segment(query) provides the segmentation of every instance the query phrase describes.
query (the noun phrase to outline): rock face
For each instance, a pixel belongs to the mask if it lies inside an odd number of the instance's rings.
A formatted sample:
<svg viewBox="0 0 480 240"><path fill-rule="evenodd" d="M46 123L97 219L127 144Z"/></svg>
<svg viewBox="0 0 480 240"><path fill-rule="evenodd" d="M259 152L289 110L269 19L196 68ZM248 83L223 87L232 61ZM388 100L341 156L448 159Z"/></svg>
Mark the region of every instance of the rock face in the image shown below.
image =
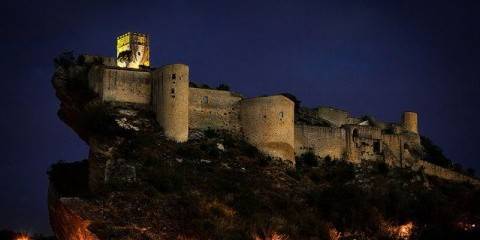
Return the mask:
<svg viewBox="0 0 480 240"><path fill-rule="evenodd" d="M78 198L67 198L59 197L54 187L50 186L49 191L49 205L50 221L52 228L58 239L67 239L90 240L99 240L99 238L88 229L91 223L89 219L83 215L86 211L84 210L90 206Z"/></svg>

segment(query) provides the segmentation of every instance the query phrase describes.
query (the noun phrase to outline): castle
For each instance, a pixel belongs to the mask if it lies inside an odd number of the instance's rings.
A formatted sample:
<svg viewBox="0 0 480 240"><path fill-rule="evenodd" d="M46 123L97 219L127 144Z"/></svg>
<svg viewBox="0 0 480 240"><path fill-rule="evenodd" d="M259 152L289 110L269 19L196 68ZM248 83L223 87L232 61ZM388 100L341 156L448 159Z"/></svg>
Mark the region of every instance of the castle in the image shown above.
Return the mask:
<svg viewBox="0 0 480 240"><path fill-rule="evenodd" d="M247 98L230 91L193 87L189 82L189 67L184 64L171 64L156 68L150 67L149 36L138 33L127 33L117 37L117 58L90 56L84 55L86 62L94 63L89 73L89 87L104 101L140 104L152 109L159 124L163 129L166 137L177 142L186 142L189 138L189 131L194 130L214 129L225 130L240 136L267 155L295 163L295 157L311 151L320 157L329 157L333 159L345 159L352 162L371 161L382 161L391 166L424 168L426 173L452 180L471 181L476 180L421 160L422 149L418 132L418 113L408 111L403 113L399 123L388 123L377 121L371 118L353 118L348 112L330 107L320 107L304 112L296 111L295 104L289 97L282 95L275 95ZM314 121L305 121L305 116Z"/></svg>

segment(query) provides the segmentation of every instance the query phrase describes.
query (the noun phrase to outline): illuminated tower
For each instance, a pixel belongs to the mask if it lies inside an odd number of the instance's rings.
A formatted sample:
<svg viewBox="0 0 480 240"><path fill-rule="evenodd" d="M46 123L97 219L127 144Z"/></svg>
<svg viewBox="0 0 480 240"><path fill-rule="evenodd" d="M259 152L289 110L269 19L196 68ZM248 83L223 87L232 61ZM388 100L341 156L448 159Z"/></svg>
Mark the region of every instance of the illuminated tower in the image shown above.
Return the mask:
<svg viewBox="0 0 480 240"><path fill-rule="evenodd" d="M149 41L149 37L145 34L128 32L118 37L116 41L117 57L117 66L120 67L133 68L137 69L141 66L150 66Z"/></svg>
<svg viewBox="0 0 480 240"><path fill-rule="evenodd" d="M152 72L153 81L152 90L152 102L153 108L156 114L156 118L159 124L163 129L166 137L177 142L185 142L188 140L189 92L189 66L182 64L170 64L158 68Z"/></svg>
<svg viewBox="0 0 480 240"><path fill-rule="evenodd" d="M418 114L414 112L406 111L408 112L404 112L402 116L402 124L407 130L418 134Z"/></svg>

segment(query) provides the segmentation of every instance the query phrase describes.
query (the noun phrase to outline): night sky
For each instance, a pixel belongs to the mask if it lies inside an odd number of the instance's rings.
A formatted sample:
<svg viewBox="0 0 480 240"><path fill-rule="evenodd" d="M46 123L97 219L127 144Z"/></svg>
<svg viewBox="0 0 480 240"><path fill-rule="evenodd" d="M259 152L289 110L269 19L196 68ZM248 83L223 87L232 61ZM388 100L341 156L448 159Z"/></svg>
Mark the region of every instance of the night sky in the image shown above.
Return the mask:
<svg viewBox="0 0 480 240"><path fill-rule="evenodd" d="M198 1L93 1L33 1L17 0L2 4L0 38L2 56L1 62L0 161L0 228L10 228L32 232L50 232L46 202L48 182L46 172L49 165L60 160L75 161L87 158L87 147L71 129L58 119L56 112L59 104L50 81L53 71L53 58L63 51L72 50L77 54L85 53L111 56L115 54L114 41L117 35L130 31L148 33L151 37L152 66L181 62L190 65L191 81L216 86L220 83L227 83L234 90L248 96L288 92L297 96L305 106L329 105L348 110L355 116L367 114L388 122L399 121L402 110L418 111L420 133L429 137L453 160L480 172L480 163L477 156L480 130L477 123L480 118L480 13L479 1L384 1Z"/></svg>

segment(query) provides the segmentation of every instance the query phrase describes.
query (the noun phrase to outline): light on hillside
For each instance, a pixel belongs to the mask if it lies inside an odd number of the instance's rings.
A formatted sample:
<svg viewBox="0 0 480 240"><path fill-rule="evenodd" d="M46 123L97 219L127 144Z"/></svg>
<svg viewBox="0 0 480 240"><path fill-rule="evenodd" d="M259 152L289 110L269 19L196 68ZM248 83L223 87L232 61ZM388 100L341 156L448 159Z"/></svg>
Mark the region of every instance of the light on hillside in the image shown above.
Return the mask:
<svg viewBox="0 0 480 240"><path fill-rule="evenodd" d="M412 222L409 222L405 224L400 226L399 228L398 235L401 238L407 239L411 236L414 226Z"/></svg>
<svg viewBox="0 0 480 240"><path fill-rule="evenodd" d="M17 237L16 240L30 240L29 236L27 235L21 235Z"/></svg>

